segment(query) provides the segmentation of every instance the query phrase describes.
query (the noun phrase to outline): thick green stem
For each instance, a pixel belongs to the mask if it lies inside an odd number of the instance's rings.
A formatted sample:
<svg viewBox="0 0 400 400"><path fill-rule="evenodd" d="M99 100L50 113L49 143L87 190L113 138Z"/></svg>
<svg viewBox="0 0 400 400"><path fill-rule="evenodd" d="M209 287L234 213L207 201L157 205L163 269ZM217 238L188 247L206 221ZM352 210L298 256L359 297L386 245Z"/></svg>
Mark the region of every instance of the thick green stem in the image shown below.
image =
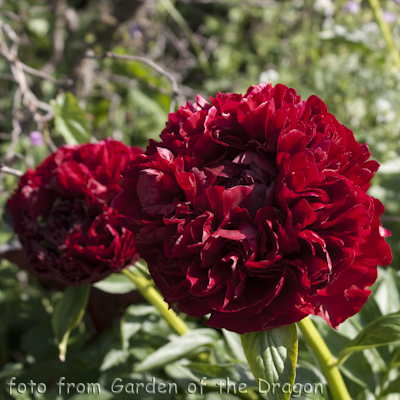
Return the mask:
<svg viewBox="0 0 400 400"><path fill-rule="evenodd" d="M392 56L397 67L400 69L400 54L397 48L388 24L384 18L382 9L381 9L379 0L369 0L370 4L372 8L376 19L379 25L385 39L387 43L388 48Z"/></svg>
<svg viewBox="0 0 400 400"><path fill-rule="evenodd" d="M297 323L302 333L307 344L312 350L317 358L321 368L322 372L327 380L332 396L335 400L351 400L351 398L346 387L340 372L337 366L335 366L335 359L312 322L308 317L307 317Z"/></svg>
<svg viewBox="0 0 400 400"><path fill-rule="evenodd" d="M133 273L128 269L123 269L122 272L135 284L137 289L146 300L157 308L165 319L170 325L179 335L183 335L185 333L189 330L187 326L183 320L171 309L169 309L167 304L162 297L158 291L154 287L152 282L144 277L137 275Z"/></svg>

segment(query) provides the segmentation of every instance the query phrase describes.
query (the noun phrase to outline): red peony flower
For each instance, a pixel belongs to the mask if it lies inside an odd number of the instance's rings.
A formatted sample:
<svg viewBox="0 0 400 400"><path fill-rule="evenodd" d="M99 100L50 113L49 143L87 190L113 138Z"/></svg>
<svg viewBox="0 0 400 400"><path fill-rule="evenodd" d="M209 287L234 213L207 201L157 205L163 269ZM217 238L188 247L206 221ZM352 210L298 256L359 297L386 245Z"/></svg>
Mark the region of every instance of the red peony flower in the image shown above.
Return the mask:
<svg viewBox="0 0 400 400"><path fill-rule="evenodd" d="M8 201L8 208L13 218L15 230L19 237L25 251L30 269L39 276L57 280L67 285L75 285L95 282L114 272L122 269L138 257L135 248L133 234L119 223L121 215L109 205L120 189L118 181L122 167L142 151L137 148L129 148L120 142L109 140L93 144L87 144L76 146L64 146L50 156L34 171L30 170L20 179L19 188Z"/></svg>
<svg viewBox="0 0 400 400"><path fill-rule="evenodd" d="M145 154L140 155L125 167L120 184L123 189L112 204L125 215L127 225L134 232L138 251L148 263L153 279L169 304L192 316L211 314L208 325L241 333L275 328L297 322L309 314L320 315L334 328L360 310L371 292L366 288L376 282L377 264L386 265L391 262L391 251L384 239L390 233L381 226L379 218L384 209L381 203L366 193L371 179L379 166L377 162L368 160L370 153L366 144L357 144L351 131L339 123L319 98L313 96L302 102L295 90L279 85L260 84L249 88L246 94L219 93L209 103L198 95L196 104L189 103L170 116L159 143L152 141Z"/></svg>

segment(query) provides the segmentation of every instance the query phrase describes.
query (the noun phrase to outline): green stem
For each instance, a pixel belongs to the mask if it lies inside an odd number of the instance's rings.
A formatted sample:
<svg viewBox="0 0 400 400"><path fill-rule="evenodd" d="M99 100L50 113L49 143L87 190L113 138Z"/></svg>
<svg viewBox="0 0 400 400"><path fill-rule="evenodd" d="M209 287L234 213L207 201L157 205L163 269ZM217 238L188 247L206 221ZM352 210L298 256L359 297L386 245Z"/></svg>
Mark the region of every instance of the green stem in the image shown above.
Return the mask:
<svg viewBox="0 0 400 400"><path fill-rule="evenodd" d="M379 25L385 39L387 43L388 48L391 53L395 63L400 70L400 54L397 48L388 24L383 17L383 13L380 5L379 0L369 0L370 4L372 8L376 19Z"/></svg>
<svg viewBox="0 0 400 400"><path fill-rule="evenodd" d="M135 284L137 289L146 300L157 308L165 319L170 325L179 335L183 335L185 333L189 330L185 323L173 310L169 309L167 304L164 300L160 294L153 285L152 281L149 280L141 276L136 275L128 269L123 269L121 272L125 274Z"/></svg>
<svg viewBox="0 0 400 400"><path fill-rule="evenodd" d="M329 388L331 392L332 396L335 400L351 400L351 399L338 367L334 365L336 361L322 338L312 322L307 316L297 324L301 331L307 344L312 350L317 358L323 373L328 382Z"/></svg>

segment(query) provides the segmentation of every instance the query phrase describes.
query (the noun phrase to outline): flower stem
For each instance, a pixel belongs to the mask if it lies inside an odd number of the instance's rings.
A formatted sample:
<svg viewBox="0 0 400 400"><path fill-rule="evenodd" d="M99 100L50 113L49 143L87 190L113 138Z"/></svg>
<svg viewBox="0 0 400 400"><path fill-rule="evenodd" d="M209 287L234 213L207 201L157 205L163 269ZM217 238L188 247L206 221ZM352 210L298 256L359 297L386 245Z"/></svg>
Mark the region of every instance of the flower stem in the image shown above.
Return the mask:
<svg viewBox="0 0 400 400"><path fill-rule="evenodd" d="M156 307L165 319L174 330L180 335L182 335L188 331L189 329L183 320L171 309L169 309L167 304L162 297L158 291L154 287L152 282L144 277L137 275L128 269L123 269L121 272L125 274L136 286L137 289L146 300L151 304Z"/></svg>
<svg viewBox="0 0 400 400"><path fill-rule="evenodd" d="M335 359L312 322L307 316L297 324L301 331L307 344L312 350L317 358L323 373L328 382L329 388L331 392L332 396L335 400L351 400L351 399L338 367L334 365Z"/></svg>
<svg viewBox="0 0 400 400"><path fill-rule="evenodd" d="M370 4L372 8L376 19L379 25L385 39L387 43L388 48L391 53L395 63L400 70L400 54L392 35L389 25L383 17L383 12L380 6L379 0L369 0Z"/></svg>

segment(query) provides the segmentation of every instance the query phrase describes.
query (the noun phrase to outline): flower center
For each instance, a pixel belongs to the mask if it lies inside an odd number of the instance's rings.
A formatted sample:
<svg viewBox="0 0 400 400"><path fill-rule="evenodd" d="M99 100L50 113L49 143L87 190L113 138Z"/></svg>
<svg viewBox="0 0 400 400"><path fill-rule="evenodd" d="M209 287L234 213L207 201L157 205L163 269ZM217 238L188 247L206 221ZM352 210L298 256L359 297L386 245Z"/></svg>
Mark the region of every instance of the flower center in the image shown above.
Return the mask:
<svg viewBox="0 0 400 400"><path fill-rule="evenodd" d="M87 206L84 200L80 199L69 200L58 197L54 202L52 207L47 216L42 215L37 218L40 233L44 240L48 248L54 251L63 252L65 246L64 244L68 235L72 233L81 233L86 235L91 224L91 220Z"/></svg>
<svg viewBox="0 0 400 400"><path fill-rule="evenodd" d="M253 151L249 150L234 157L232 161L224 160L214 165L205 168L206 175L213 186L222 186L226 188L231 188L237 186L243 186L260 185L268 187L272 184L277 174L277 171L274 163L267 158Z"/></svg>

